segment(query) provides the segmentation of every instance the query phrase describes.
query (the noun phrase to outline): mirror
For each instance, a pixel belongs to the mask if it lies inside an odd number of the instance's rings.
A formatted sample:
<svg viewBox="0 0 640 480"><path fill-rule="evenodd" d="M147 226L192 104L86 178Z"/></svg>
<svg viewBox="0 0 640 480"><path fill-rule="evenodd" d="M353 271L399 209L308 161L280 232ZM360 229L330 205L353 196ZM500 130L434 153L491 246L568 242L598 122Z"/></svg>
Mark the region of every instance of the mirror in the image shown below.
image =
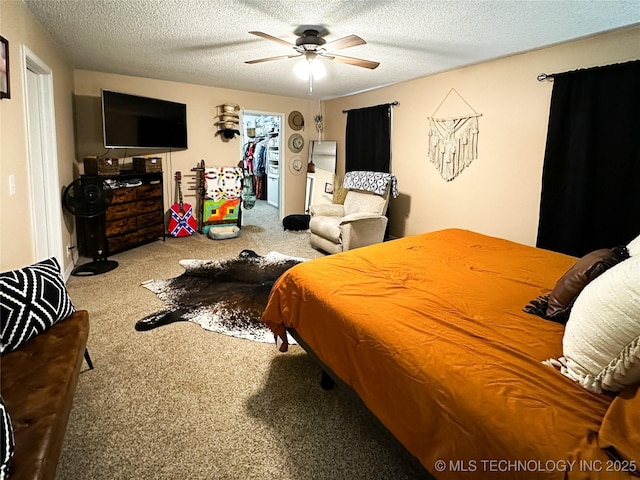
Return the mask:
<svg viewBox="0 0 640 480"><path fill-rule="evenodd" d="M337 141L309 141L309 152L307 176L307 183L305 201L305 212L309 213L309 206L313 204L328 203L333 203L333 183L336 171Z"/></svg>

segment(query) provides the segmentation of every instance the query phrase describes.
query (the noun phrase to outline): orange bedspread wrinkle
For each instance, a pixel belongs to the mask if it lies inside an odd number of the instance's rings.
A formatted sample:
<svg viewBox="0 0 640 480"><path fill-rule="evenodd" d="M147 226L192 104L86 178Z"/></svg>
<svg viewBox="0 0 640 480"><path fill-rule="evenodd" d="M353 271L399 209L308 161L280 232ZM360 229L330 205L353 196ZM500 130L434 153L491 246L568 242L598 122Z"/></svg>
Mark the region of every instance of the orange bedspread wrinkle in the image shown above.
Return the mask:
<svg viewBox="0 0 640 480"><path fill-rule="evenodd" d="M595 437L612 397L588 392L541 361L562 356L563 326L523 312L523 307L531 300L551 290L560 276L574 263L575 258L463 230L453 229L408 237L302 263L287 271L274 286L262 320L278 335L293 327L326 365L355 390L368 407L420 462L439 479L529 478L534 479L617 478L605 472L593 472L594 460L606 462L607 456L598 448Z"/></svg>

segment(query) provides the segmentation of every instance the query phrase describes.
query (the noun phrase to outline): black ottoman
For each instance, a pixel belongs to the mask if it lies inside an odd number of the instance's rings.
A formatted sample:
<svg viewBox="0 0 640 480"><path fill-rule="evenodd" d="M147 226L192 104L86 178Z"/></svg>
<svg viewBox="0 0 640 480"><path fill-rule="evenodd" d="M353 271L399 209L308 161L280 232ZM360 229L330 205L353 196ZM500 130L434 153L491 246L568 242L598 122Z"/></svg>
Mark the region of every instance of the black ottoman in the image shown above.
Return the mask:
<svg viewBox="0 0 640 480"><path fill-rule="evenodd" d="M310 215L298 214L292 214L294 215L289 215L283 218L283 226L285 230L297 230L295 231L305 230L309 229Z"/></svg>

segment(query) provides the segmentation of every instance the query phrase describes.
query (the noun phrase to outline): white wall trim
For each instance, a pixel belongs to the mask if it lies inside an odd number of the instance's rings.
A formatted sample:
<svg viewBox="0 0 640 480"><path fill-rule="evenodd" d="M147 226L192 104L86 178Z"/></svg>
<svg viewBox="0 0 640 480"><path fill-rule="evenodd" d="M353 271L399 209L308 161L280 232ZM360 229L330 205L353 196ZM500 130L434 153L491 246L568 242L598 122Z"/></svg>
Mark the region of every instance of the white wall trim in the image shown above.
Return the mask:
<svg viewBox="0 0 640 480"><path fill-rule="evenodd" d="M64 264L64 255L62 235L62 215L58 167L53 80L53 72L45 63L26 46L22 44L22 58L23 93L25 116L25 126L27 147L30 197L31 203L30 207L31 227L34 238L33 245L33 255L35 261L43 260L36 251L35 235L43 221L47 221L47 229L50 233L47 239L48 249L48 256L56 256L62 268ZM44 177L44 196L47 202L46 217L44 219L35 202L35 187L32 175L35 170L31 153L29 110L28 112L27 69L38 75L38 80L42 95L38 107L43 114L40 127L41 133L43 169Z"/></svg>
<svg viewBox="0 0 640 480"><path fill-rule="evenodd" d="M280 121L279 142L279 190L278 209L280 221L284 218L286 191L286 176L285 145L284 141L285 131L285 123L286 119L284 113L262 111L243 108L241 111L240 120L242 144L240 147L241 151L241 160L244 154L243 148L247 141L244 135L245 131L244 126L244 115L251 116L265 116L278 117Z"/></svg>

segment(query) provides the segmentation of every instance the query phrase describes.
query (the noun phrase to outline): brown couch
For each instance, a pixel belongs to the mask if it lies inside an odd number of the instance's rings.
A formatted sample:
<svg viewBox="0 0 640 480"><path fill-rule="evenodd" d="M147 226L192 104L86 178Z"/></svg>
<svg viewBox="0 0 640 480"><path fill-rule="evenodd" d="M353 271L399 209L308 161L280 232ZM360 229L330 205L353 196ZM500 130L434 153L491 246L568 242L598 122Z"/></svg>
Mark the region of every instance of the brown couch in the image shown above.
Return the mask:
<svg viewBox="0 0 640 480"><path fill-rule="evenodd" d="M74 394L84 355L90 363L86 348L89 330L88 311L80 310L68 318L54 325L15 350L2 356L0 363L1 393L12 421L15 441L15 452L10 464L9 473L10 480L35 480L54 479L55 473L72 404Z"/></svg>

